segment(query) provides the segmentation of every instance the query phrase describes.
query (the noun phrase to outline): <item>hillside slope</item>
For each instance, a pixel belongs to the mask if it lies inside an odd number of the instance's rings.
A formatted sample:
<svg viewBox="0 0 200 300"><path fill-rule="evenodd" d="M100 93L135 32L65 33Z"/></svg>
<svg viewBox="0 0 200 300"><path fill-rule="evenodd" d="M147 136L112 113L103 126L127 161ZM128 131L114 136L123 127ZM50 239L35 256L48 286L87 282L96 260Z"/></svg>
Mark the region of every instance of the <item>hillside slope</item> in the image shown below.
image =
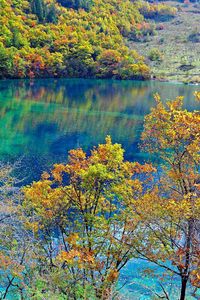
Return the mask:
<svg viewBox="0 0 200 300"><path fill-rule="evenodd" d="M69 77L98 78L133 79L148 79L152 77L164 80L168 79L186 81L198 81L200 72L199 49L200 37L199 6L191 2L187 5L180 2L170 1L152 3L141 0L30 0L0 0L0 78Z"/></svg>
<svg viewBox="0 0 200 300"><path fill-rule="evenodd" d="M130 50L125 44L124 37L128 37L130 33L135 31L137 25L143 22L144 18L138 9L136 4L128 0L60 0L56 1L52 0L32 0L28 1L22 0L0 0L0 78L7 78L42 77L86 77L115 78L120 79L135 78L140 79L149 78L150 71L148 66L144 63L144 59L133 50Z"/></svg>
<svg viewBox="0 0 200 300"><path fill-rule="evenodd" d="M166 3L172 7L178 7L177 12L174 18L165 22L161 20L156 21L154 20L149 20L157 27L157 34L148 38L147 40L138 42L133 41L129 43L130 48L134 48L142 55L149 57L147 63L151 66L152 76L153 76L159 79L168 80L176 80L184 82L200 82L200 4L192 3L188 1L188 4L181 3L176 1L167 1Z"/></svg>

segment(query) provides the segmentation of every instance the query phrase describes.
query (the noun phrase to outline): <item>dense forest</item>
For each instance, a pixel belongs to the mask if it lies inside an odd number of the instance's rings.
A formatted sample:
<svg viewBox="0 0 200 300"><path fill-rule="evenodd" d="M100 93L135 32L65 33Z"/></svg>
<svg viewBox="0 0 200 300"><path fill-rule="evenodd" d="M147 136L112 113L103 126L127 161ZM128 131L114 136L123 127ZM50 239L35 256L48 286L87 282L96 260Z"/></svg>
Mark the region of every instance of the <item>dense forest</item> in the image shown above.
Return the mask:
<svg viewBox="0 0 200 300"><path fill-rule="evenodd" d="M141 39L146 36L150 36L154 34L155 28L147 21L158 16L173 17L176 13L176 9L165 4L159 4L149 3L142 1L120 0L43 0L32 0L28 1L22 0L0 0L0 78L68 77L132 79L146 79L150 77L151 70L144 57L138 54L138 52L127 46L128 41L136 41Z"/></svg>

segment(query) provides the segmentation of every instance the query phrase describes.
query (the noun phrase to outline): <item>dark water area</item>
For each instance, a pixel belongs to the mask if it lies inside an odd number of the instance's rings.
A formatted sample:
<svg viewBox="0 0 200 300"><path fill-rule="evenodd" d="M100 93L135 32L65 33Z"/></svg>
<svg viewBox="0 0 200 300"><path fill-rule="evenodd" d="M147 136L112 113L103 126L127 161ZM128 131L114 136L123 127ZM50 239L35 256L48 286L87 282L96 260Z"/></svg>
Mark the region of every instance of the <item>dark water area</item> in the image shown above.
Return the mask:
<svg viewBox="0 0 200 300"><path fill-rule="evenodd" d="M49 169L53 163L67 161L67 154L70 149L80 147L87 151L99 143L103 143L107 134L111 136L114 142L121 143L125 150L125 159L143 161L148 157L140 152L138 145L143 124L143 118L155 104L153 95L158 92L163 99L171 99L182 94L185 98L185 107L189 109L197 108L197 104L194 100L193 92L199 87L172 83L165 83L149 81L144 82L126 81L98 80L70 79L46 79L33 81L25 80L8 80L0 81L0 161L13 162L20 159L20 175L26 177L25 184L38 179L43 171Z"/></svg>
<svg viewBox="0 0 200 300"><path fill-rule="evenodd" d="M39 179L42 172L48 170L53 163L67 161L67 154L70 149L81 147L88 152L93 146L104 142L106 135L111 135L113 142L121 143L125 150L125 158L132 161L136 160L141 162L152 158L139 151L140 134L142 130L144 117L155 104L153 97L154 93L159 93L163 99L173 99L179 95L185 96L184 105L188 110L198 109L198 104L194 99L193 93L200 88L199 86L192 86L173 83L123 81L70 79L47 79L45 80L10 80L0 81L0 161L13 163L19 161L18 175L24 179L23 184ZM144 300L151 299L153 295L152 290L160 291L158 281L152 276L141 276L141 270L149 267L145 262L132 260L121 272L119 284L119 288L127 283L120 292L128 299ZM175 288L171 300L177 299L177 293ZM168 285L177 278L169 278ZM159 274L160 268L154 271ZM188 300L195 298L188 296Z"/></svg>

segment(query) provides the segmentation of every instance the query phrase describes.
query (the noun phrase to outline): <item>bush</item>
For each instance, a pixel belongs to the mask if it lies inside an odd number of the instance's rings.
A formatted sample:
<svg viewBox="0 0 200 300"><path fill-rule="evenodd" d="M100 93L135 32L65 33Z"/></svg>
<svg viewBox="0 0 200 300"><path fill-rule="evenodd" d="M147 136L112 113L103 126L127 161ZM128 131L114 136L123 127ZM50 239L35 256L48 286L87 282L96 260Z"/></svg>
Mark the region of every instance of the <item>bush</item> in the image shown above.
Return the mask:
<svg viewBox="0 0 200 300"><path fill-rule="evenodd" d="M136 28L130 33L129 38L134 41L139 42L145 42L149 41L150 37L156 35L155 25L153 24L151 24L144 22L140 24L137 24Z"/></svg>
<svg viewBox="0 0 200 300"><path fill-rule="evenodd" d="M148 57L151 61L162 61L163 59L163 55L159 49L155 48L153 48L153 50L152 48L149 54Z"/></svg>
<svg viewBox="0 0 200 300"><path fill-rule="evenodd" d="M168 5L161 3L157 4L153 4L145 3L145 2L141 4L140 11L142 15L146 18L157 20L167 21L171 18L175 17L176 13L177 13L177 9Z"/></svg>

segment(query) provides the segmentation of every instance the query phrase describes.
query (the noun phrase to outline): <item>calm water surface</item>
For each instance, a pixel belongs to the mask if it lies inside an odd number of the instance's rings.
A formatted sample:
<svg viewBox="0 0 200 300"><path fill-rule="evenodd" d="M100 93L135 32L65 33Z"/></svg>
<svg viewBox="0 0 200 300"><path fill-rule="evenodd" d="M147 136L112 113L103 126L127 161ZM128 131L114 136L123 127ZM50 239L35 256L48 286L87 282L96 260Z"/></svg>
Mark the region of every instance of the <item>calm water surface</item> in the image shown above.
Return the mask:
<svg viewBox="0 0 200 300"><path fill-rule="evenodd" d="M83 80L77 79L73 80L63 79L56 80L50 79L44 80L36 80L32 82L23 80L0 81L0 160L8 161L12 162L20 158L24 167L27 166L24 172L30 174L27 180L38 179L42 171L50 167L52 163L66 160L68 150L82 146L84 150L88 150L94 145L104 142L106 135L111 135L114 142L118 142L122 144L126 151L126 158L132 160L142 160L146 158L138 150L139 135L142 129L143 117L149 112L151 107L155 105L153 98L153 94L157 92L160 93L163 99L172 99L178 95L184 95L186 108L192 109L197 105L194 100L193 93L197 88L196 86L187 86L176 84L153 82L144 82L97 80Z"/></svg>
<svg viewBox="0 0 200 300"><path fill-rule="evenodd" d="M200 90L200 87L170 83L99 80L61 79L57 80L51 79L37 80L31 82L27 80L12 80L0 81L0 160L12 162L20 159L21 165L19 172L21 176L25 177L24 183L29 183L35 179L39 179L42 171L50 168L54 162L66 161L68 151L73 148L82 147L87 151L94 145L104 142L106 135L111 135L114 142L121 143L126 150L125 155L126 159L144 161L148 157L139 152L138 143L143 124L143 118L155 104L152 95L158 92L163 99L172 99L181 94L185 97L185 107L189 109L197 108L193 94L195 90ZM127 281L128 285L121 291L129 295L130 299L149 299L152 294L149 289L142 286L137 274L137 268L147 267L142 263L131 262L121 274L121 283ZM144 277L142 283L152 288L157 284L154 279ZM142 290L143 297L139 296Z"/></svg>

